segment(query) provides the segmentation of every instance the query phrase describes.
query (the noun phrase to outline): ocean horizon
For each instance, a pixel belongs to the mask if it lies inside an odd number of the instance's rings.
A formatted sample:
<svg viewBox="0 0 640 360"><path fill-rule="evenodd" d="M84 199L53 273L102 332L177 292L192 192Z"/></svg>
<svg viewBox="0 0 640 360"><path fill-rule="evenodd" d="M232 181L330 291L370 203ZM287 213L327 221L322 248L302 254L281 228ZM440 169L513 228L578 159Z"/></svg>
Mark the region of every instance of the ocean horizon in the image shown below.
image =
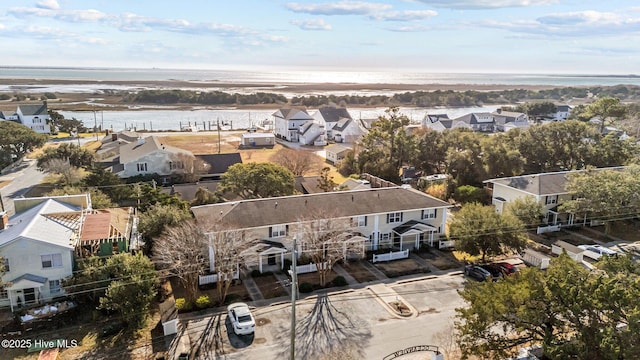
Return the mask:
<svg viewBox="0 0 640 360"><path fill-rule="evenodd" d="M403 84L412 85L433 84L454 85L459 84L482 85L516 85L587 86L640 85L640 74L526 74L504 73L444 73L389 71L362 71L292 70L288 71L280 70L252 71L231 70L163 69L154 68L148 69L131 68L51 67L34 67L0 66L0 79L27 79L80 81L84 82L123 81L185 81L209 83L249 83L272 84L336 83L369 84Z"/></svg>

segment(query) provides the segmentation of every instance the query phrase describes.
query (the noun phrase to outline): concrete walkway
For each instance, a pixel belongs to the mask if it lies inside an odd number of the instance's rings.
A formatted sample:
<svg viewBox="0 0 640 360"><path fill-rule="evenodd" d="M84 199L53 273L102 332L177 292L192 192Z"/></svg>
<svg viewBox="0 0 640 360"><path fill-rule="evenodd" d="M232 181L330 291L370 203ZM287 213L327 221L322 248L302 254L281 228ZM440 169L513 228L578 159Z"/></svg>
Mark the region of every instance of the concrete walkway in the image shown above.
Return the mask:
<svg viewBox="0 0 640 360"><path fill-rule="evenodd" d="M430 263L421 257L419 256L414 253L409 253L409 258L413 260L420 265L429 269L431 273L436 273L436 274L441 272L441 270L434 266Z"/></svg>
<svg viewBox="0 0 640 360"><path fill-rule="evenodd" d="M356 279L347 272L341 265L337 264L333 265L333 269L336 273L337 274L345 278L345 279L349 285L358 285L359 283Z"/></svg>
<svg viewBox="0 0 640 360"><path fill-rule="evenodd" d="M290 298L291 295L291 280L286 276L281 273L275 271L274 275L282 287L287 293Z"/></svg>
<svg viewBox="0 0 640 360"><path fill-rule="evenodd" d="M364 260L360 263L368 270L378 279L376 280L385 281L390 279L381 271L368 261Z"/></svg>
<svg viewBox="0 0 640 360"><path fill-rule="evenodd" d="M259 301L264 300L263 294L261 292L259 288L252 277L250 276L246 276L244 280L243 278L243 283L253 301Z"/></svg>

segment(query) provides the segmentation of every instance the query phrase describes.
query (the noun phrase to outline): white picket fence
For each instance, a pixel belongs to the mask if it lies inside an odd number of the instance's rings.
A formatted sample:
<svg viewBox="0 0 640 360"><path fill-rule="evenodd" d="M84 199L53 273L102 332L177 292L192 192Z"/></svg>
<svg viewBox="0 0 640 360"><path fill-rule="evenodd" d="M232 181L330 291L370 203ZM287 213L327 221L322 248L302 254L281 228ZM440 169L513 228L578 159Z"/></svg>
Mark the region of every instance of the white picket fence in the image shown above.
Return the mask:
<svg viewBox="0 0 640 360"><path fill-rule="evenodd" d="M394 252L390 252L385 254L373 255L373 262L391 261L394 260L408 258L409 256L409 251L407 248L406 250Z"/></svg>
<svg viewBox="0 0 640 360"><path fill-rule="evenodd" d="M561 227L560 225L551 225L547 226L539 226L537 229L537 234L540 234L548 232L553 232L560 231Z"/></svg>
<svg viewBox="0 0 640 360"><path fill-rule="evenodd" d="M217 281L217 274L211 274L209 275L200 275L199 278L199 285L203 285L207 284L216 283ZM233 279L239 279L239 272L236 272L233 277Z"/></svg>
<svg viewBox="0 0 640 360"><path fill-rule="evenodd" d="M313 263L308 264L296 266L296 273L299 274L310 273L319 271L318 270L317 265ZM292 275L292 271L291 268L288 272L290 276ZM324 266L329 266L330 268L329 264Z"/></svg>

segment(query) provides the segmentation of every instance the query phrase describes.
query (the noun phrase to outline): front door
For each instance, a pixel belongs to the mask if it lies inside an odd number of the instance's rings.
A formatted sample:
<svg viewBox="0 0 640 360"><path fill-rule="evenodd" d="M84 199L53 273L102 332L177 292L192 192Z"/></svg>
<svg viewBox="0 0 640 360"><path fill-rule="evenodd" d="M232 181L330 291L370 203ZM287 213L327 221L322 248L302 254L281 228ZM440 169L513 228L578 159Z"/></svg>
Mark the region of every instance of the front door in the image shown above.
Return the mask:
<svg viewBox="0 0 640 360"><path fill-rule="evenodd" d="M33 288L26 288L28 289L24 289L23 293L24 295L25 305L35 303L35 289Z"/></svg>
<svg viewBox="0 0 640 360"><path fill-rule="evenodd" d="M267 261L268 265L276 265L276 255L274 254L269 254L268 257Z"/></svg>

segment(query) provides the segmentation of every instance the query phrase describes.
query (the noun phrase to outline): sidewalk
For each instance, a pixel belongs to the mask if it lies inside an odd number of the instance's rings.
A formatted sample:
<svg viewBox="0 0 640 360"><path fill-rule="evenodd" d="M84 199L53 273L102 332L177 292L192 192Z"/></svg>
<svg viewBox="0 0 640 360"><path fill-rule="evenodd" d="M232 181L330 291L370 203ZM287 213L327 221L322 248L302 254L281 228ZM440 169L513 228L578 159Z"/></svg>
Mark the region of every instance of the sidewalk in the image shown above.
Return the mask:
<svg viewBox="0 0 640 360"><path fill-rule="evenodd" d="M404 319L409 318L413 318L418 316L418 311L406 300L393 289L385 284L377 284L367 287L373 293L376 298L390 314L398 318ZM392 304L399 304L403 305L408 309L409 313L403 313L402 316Z"/></svg>
<svg viewBox="0 0 640 360"><path fill-rule="evenodd" d="M381 271L373 265L368 261L364 260L360 263L368 270L380 281L386 281L390 279Z"/></svg>
<svg viewBox="0 0 640 360"><path fill-rule="evenodd" d="M333 265L333 269L336 273L337 274L343 277L344 277L348 284L352 286L354 285L358 285L359 283L356 279L347 272L341 265L337 264Z"/></svg>

